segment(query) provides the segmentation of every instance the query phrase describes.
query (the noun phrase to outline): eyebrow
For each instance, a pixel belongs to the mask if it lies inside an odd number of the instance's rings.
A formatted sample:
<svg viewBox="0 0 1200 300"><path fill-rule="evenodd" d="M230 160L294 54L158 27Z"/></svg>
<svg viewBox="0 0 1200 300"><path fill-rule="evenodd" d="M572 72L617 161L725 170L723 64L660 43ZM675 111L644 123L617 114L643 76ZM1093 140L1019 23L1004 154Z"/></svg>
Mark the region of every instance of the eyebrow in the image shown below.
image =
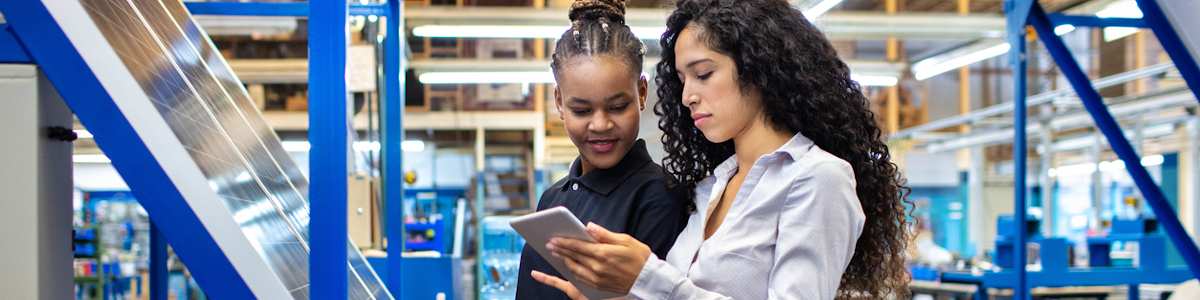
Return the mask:
<svg viewBox="0 0 1200 300"><path fill-rule="evenodd" d="M694 66L695 65L705 62L713 62L713 60L708 58L704 58L704 59L697 60L690 62L684 66L686 67L684 68L690 68Z"/></svg>
<svg viewBox="0 0 1200 300"><path fill-rule="evenodd" d="M619 92L615 94L606 98L605 98L603 102L609 102L620 99L629 97L629 94L625 92ZM572 103L590 104L592 102L585 99L576 97L573 97L568 101Z"/></svg>

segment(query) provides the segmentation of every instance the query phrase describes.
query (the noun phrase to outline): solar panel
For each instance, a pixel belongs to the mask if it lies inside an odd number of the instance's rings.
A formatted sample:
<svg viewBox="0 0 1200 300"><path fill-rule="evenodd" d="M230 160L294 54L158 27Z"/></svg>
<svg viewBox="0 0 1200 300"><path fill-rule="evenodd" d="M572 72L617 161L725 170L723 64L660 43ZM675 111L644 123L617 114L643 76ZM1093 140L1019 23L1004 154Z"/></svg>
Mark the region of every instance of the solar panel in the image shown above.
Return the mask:
<svg viewBox="0 0 1200 300"><path fill-rule="evenodd" d="M153 162L130 162L119 156L112 157L123 177L142 176L124 166L146 163L161 167L178 192L195 215L240 277L257 298L275 298L285 294L297 299L309 299L308 254L308 181L282 147L279 139L265 122L242 85L206 35L178 0L85 0L79 1L45 0L44 5L122 114L113 121L128 122L153 157ZM388 299L392 298L355 246L351 242L347 259L349 295L350 299ZM155 211L147 209L158 226L170 225L171 219L154 216ZM106 145L104 131L93 131L103 150ZM182 256L189 267L207 262ZM135 182L130 183L131 189L149 189ZM80 117L88 127L96 119ZM173 242L190 237L167 236ZM56 80L59 90L71 88ZM68 99L68 104L78 104L81 99ZM156 199L138 199L142 201L161 201Z"/></svg>

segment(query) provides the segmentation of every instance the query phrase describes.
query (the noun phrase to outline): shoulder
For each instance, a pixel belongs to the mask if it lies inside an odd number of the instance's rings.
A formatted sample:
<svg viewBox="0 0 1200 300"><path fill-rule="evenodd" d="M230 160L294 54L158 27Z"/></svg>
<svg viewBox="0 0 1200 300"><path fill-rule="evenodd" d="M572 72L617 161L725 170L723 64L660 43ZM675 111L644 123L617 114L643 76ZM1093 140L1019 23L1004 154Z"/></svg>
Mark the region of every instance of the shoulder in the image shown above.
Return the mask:
<svg viewBox="0 0 1200 300"><path fill-rule="evenodd" d="M545 208L544 205L548 203L547 199L554 199L558 197L563 187L566 183L568 179L564 178L557 181L546 189L542 194L538 202L537 209L541 210Z"/></svg>
<svg viewBox="0 0 1200 300"><path fill-rule="evenodd" d="M676 203L682 198L686 198L686 193L681 193L676 185L671 184L671 179L663 167L656 163L651 162L644 165L632 175L635 180L631 181L639 185L639 192L646 200L651 202Z"/></svg>
<svg viewBox="0 0 1200 300"><path fill-rule="evenodd" d="M815 146L802 156L793 161L794 169L798 171L793 178L793 183L797 185L812 184L841 186L847 185L853 188L856 184L852 165L848 162Z"/></svg>
<svg viewBox="0 0 1200 300"><path fill-rule="evenodd" d="M850 163L816 147L794 162L797 173L791 182L791 186L784 204L784 211L791 211L803 214L818 214L827 216L840 215L848 216L847 220L854 220L860 224L865 218L857 191L853 168Z"/></svg>

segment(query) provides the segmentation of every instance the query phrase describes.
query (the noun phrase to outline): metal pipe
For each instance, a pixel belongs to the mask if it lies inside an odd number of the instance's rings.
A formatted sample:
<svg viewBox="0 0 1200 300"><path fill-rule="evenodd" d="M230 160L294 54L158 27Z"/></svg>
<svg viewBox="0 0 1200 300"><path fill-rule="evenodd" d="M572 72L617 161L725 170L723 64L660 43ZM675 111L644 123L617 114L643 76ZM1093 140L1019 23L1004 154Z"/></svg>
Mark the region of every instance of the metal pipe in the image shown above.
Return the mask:
<svg viewBox="0 0 1200 300"><path fill-rule="evenodd" d="M402 297L403 270L402 265L404 243L407 239L404 227L404 211L403 153L401 145L404 139L404 107L406 58L402 53L405 40L404 19L392 16L403 16L403 2L396 0L392 0L387 3L388 15L385 19L385 30L383 64L384 84L383 101L381 101L383 130L382 134L383 168L382 173L385 217L384 222L386 237L389 242L387 246L387 270L388 278L386 284L389 292L396 298Z"/></svg>
<svg viewBox="0 0 1200 300"><path fill-rule="evenodd" d="M1012 112L1013 108L1013 102L1006 102L1001 104L991 106L977 110L967 115L956 116L937 120L896 132L889 138L893 140L911 138L922 133L979 121L983 119L993 117ZM1174 63L1164 63L1121 73L1095 80L1092 84L1099 89L1123 84L1141 78L1164 73L1174 69ZM1073 94L1072 90L1068 88L1060 89L1031 96L1027 98L1027 105L1034 106L1049 103L1060 97Z"/></svg>
<svg viewBox="0 0 1200 300"><path fill-rule="evenodd" d="M1184 88L1178 88L1151 95L1135 97L1131 100L1121 104L1112 106L1111 110L1114 116L1121 117L1149 112L1168 108L1197 106L1197 102L1193 100L1195 98ZM1010 143L1014 136L1007 128L993 131L979 132L950 140L930 143L926 146L926 150L932 152L946 151L975 146ZM1094 123L1086 112L1078 112L1054 118L1048 123L1052 131L1062 131L1090 126ZM1041 130L1041 123L1029 124L1028 131L1037 132Z"/></svg>
<svg viewBox="0 0 1200 300"><path fill-rule="evenodd" d="M1012 47L1011 56L1012 68L1014 76L1014 99L1013 103L1014 125L1014 144L1013 151L1015 171L1014 176L1014 211L1015 227L1014 254L1015 282L1013 286L1013 299L1028 299L1028 286L1026 270L1026 243L1027 239L1025 227L1027 207L1026 194L1027 155L1026 118L1026 101L1027 85L1026 71L1027 67L1025 37L1024 30L1015 32L1009 32L1009 42Z"/></svg>

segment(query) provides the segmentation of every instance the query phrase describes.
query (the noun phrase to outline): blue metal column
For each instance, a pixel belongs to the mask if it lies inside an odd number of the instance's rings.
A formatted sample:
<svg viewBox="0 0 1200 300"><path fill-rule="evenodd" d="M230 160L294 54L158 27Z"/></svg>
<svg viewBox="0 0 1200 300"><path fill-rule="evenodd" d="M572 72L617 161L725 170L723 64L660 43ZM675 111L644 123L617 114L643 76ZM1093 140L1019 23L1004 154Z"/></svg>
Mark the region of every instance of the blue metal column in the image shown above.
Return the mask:
<svg viewBox="0 0 1200 300"><path fill-rule="evenodd" d="M348 139L349 113L347 97L346 62L346 51L348 44L348 6L346 0L312 0L308 26L309 34L309 110L310 172L312 180L310 187L310 255L309 278L311 285L311 299L346 299L348 279L347 221Z"/></svg>
<svg viewBox="0 0 1200 300"><path fill-rule="evenodd" d="M403 119L405 87L405 60L403 44L405 37L402 13L403 0L389 0L385 28L383 71L384 85L384 95L381 107L384 116L381 121L383 125L382 148L383 178L386 215L384 221L387 240L387 286L392 295L402 297L403 272L402 267L402 256L405 238L403 208L404 191L403 172L403 153L401 144L404 139Z"/></svg>
<svg viewBox="0 0 1200 300"><path fill-rule="evenodd" d="M1157 217L1158 221L1175 245L1194 275L1200 278L1200 252L1180 223L1178 217L1162 192L1141 162L1138 154L1124 135L1118 123L1108 110L1101 97L1091 84L1090 80L1072 56L1065 44L1053 31L1053 25L1040 6L1035 4L1029 18L1029 22L1037 31L1038 35L1047 49L1071 84L1073 88L1080 97L1086 109L1095 121L1097 127L1106 137L1112 149L1125 164L1126 169L1149 204Z"/></svg>
<svg viewBox="0 0 1200 300"><path fill-rule="evenodd" d="M149 278L149 299L154 300L168 300L168 271L167 266L168 252L166 238L153 222L150 223L150 237Z"/></svg>
<svg viewBox="0 0 1200 300"><path fill-rule="evenodd" d="M1014 174L1014 217L1015 221L1014 262L1015 281L1013 287L1013 299L1029 299L1026 266L1027 255L1025 222L1027 218L1026 213L1027 138L1026 133L1026 99L1027 95L1025 25L1028 16L1026 12L1029 6L1037 6L1027 1L1009 2L1008 4L1008 18L1007 26L1009 42L1011 47L1010 56L1014 78L1014 127L1015 131L1013 152L1015 169Z"/></svg>
<svg viewBox="0 0 1200 300"><path fill-rule="evenodd" d="M1194 57L1192 57L1179 35L1171 25L1160 5L1154 0L1137 0L1138 5L1143 14L1143 19L1155 34L1157 38L1192 91L1195 96L1200 100L1200 67Z"/></svg>

